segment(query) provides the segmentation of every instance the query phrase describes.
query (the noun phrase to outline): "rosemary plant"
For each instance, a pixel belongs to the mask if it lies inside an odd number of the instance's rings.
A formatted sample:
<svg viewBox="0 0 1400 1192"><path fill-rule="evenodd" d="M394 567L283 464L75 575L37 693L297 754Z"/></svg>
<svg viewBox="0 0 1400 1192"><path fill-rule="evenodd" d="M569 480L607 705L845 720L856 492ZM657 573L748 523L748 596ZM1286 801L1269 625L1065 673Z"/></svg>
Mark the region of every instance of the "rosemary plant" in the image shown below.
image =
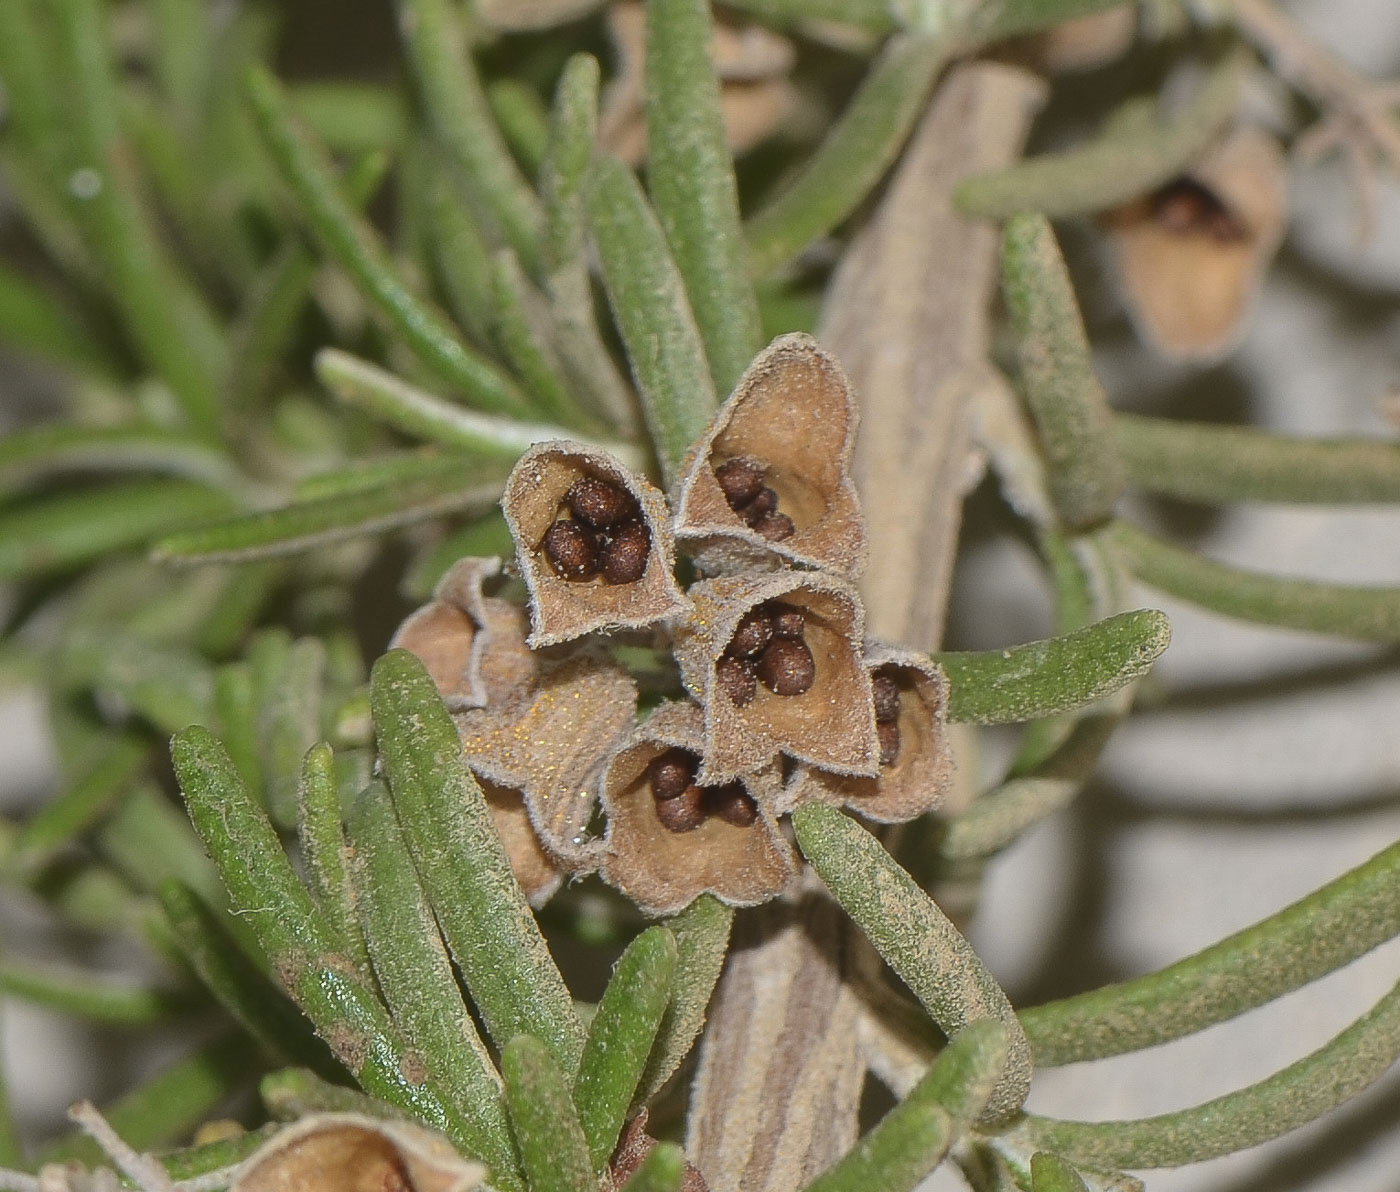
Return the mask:
<svg viewBox="0 0 1400 1192"><path fill-rule="evenodd" d="M1310 441L1112 410L1052 220L1105 238L1143 342L1174 361L1218 360L1231 352L1285 225L1279 146L1244 114L1245 82L1271 70L1322 118L1298 143L1347 150L1363 200L1370 170L1400 166L1393 86L1373 84L1308 40L1270 0L1126 4L1103 0L739 0L399 0L393 81L279 77L279 4L182 0L7 0L0 4L0 176L12 205L0 278L0 341L58 393L51 409L0 440L0 574L11 586L0 666L42 693L60 772L50 799L0 826L0 882L63 927L141 954L149 982L0 956L0 991L120 1030L159 1024L189 1041L184 1056L102 1108L78 1107L73 1135L23 1143L0 1104L0 1188L497 1189L507 1192L899 1192L949 1162L977 1192L1136 1188L1143 1169L1186 1165L1261 1143L1326 1114L1376 1080L1400 1053L1400 995L1393 991L1315 1052L1209 1102L1134 1121L1053 1120L1024 1108L1037 1071L1145 1049L1219 1024L1330 973L1400 933L1400 845L1168 968L1042 1004L1015 1006L963 934L985 863L1078 797L1171 634L1142 586L1231 618L1369 642L1400 642L1400 592L1240 571L1154 534L1126 514L1129 490L1201 502L1396 503L1400 447L1383 440ZM943 641L962 503L975 464L1054 592L1057 636L972 652ZM1060 71L1130 57L1133 94L1095 93L1097 132L1053 153L1023 154ZM995 779L969 789L979 742L1011 725L1017 745Z"/></svg>

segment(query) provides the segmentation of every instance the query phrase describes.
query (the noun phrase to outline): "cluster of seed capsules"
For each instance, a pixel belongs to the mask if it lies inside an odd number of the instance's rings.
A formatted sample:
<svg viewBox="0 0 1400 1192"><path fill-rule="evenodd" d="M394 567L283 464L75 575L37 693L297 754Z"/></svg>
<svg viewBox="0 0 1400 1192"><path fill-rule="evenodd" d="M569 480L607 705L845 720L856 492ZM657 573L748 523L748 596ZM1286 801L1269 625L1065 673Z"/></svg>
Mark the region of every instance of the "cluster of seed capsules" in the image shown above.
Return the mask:
<svg viewBox="0 0 1400 1192"><path fill-rule="evenodd" d="M809 799L843 806L874 822L901 822L939 806L952 772L943 726L947 683L926 656L864 639L864 613L855 583L865 561L865 531L849 469L856 419L855 400L837 363L807 336L784 336L758 357L682 463L669 497L606 453L574 442L541 442L522 457L508 480L501 504L517 547L513 566L495 560L463 559L443 578L433 602L406 620L393 642L419 654L455 715L467 762L482 782L495 823L524 888L538 904L571 875L595 871L651 914L672 914L704 891L739 906L776 896L798 870L785 814ZM669 653L680 676L671 698L639 700L636 681L619 659L619 644ZM687 587L678 583L677 550L689 557ZM525 599L511 599L509 584L518 575Z"/></svg>

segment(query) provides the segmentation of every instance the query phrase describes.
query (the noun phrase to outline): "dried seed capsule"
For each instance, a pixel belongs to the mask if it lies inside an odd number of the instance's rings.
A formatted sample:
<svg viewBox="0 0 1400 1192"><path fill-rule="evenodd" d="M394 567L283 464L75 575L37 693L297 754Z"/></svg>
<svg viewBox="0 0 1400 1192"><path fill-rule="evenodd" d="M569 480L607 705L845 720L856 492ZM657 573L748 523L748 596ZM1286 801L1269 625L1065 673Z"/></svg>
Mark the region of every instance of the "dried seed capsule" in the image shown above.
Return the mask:
<svg viewBox="0 0 1400 1192"><path fill-rule="evenodd" d="M747 827L753 824L758 816L757 804L745 791L742 782L734 781L718 787L706 788L706 803L708 812L737 827Z"/></svg>
<svg viewBox="0 0 1400 1192"><path fill-rule="evenodd" d="M896 720L877 722L876 729L880 748L879 761L880 766L885 767L894 765L898 760L901 743L900 727Z"/></svg>
<svg viewBox="0 0 1400 1192"><path fill-rule="evenodd" d="M749 660L722 655L716 662L715 673L716 683L734 705L742 707L751 702L755 695L756 685L754 664Z"/></svg>
<svg viewBox="0 0 1400 1192"><path fill-rule="evenodd" d="M764 486L765 470L759 463L747 457L737 457L720 464L715 470L715 475L724 496L731 509L738 510L758 496Z"/></svg>
<svg viewBox="0 0 1400 1192"><path fill-rule="evenodd" d="M793 606L771 601L768 606L771 611L774 637L786 639L801 639L805 629L805 615L801 610Z"/></svg>
<svg viewBox="0 0 1400 1192"><path fill-rule="evenodd" d="M898 720L900 708L900 693L896 681L888 674L878 672L872 676L872 691L876 723L888 723Z"/></svg>
<svg viewBox="0 0 1400 1192"><path fill-rule="evenodd" d="M816 667L812 653L804 641L784 638L772 641L757 662L757 677L774 694L785 696L799 695L811 689L816 676Z"/></svg>
<svg viewBox="0 0 1400 1192"><path fill-rule="evenodd" d="M598 477L589 475L580 478L566 492L565 501L576 518L595 528L606 528L626 519L636 518L639 512L636 500L620 486Z"/></svg>
<svg viewBox="0 0 1400 1192"><path fill-rule="evenodd" d="M784 514L778 513L770 513L751 525L762 537L769 541L781 541L791 536L795 531L795 525L791 519Z"/></svg>
<svg viewBox="0 0 1400 1192"><path fill-rule="evenodd" d="M554 572L563 579L575 582L588 580L597 575L599 567L598 542L593 532L581 523L570 520L560 520L553 523L546 532L543 541L543 550Z"/></svg>
<svg viewBox="0 0 1400 1192"><path fill-rule="evenodd" d="M773 638L773 624L769 609L764 605L758 605L745 614L738 624L734 634L724 652L733 657L754 657L761 653Z"/></svg>
<svg viewBox="0 0 1400 1192"><path fill-rule="evenodd" d="M651 534L644 522L636 519L615 527L605 535L599 553L602 575L607 584L625 584L637 582L645 573L651 547Z"/></svg>
<svg viewBox="0 0 1400 1192"><path fill-rule="evenodd" d="M648 766L647 773L653 797L659 801L674 799L682 795L693 782L699 759L684 749L673 747L658 755Z"/></svg>
<svg viewBox="0 0 1400 1192"><path fill-rule="evenodd" d="M736 510L744 522L751 527L756 526L760 521L776 512L778 505L778 496L775 490L769 487L762 487L752 500L747 502Z"/></svg>
<svg viewBox="0 0 1400 1192"><path fill-rule="evenodd" d="M667 830L678 834L692 831L703 823L706 817L706 792L700 786L690 785L676 798L655 801L656 818Z"/></svg>

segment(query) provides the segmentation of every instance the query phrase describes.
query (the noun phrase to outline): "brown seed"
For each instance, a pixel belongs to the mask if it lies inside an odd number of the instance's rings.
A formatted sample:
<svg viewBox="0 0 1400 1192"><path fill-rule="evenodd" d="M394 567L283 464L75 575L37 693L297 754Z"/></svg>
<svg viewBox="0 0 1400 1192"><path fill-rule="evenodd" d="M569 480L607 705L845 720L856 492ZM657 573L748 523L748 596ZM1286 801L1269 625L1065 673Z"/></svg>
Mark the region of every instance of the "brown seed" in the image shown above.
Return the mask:
<svg viewBox="0 0 1400 1192"><path fill-rule="evenodd" d="M1205 234L1222 243L1245 238L1247 231L1212 190L1194 179L1182 177L1153 193L1150 202L1152 216L1166 231L1183 235Z"/></svg>
<svg viewBox="0 0 1400 1192"><path fill-rule="evenodd" d="M675 746L658 755L648 766L647 774L653 796L658 802L680 797L693 782L698 765L698 759L688 751Z"/></svg>
<svg viewBox="0 0 1400 1192"><path fill-rule="evenodd" d="M774 694L785 696L799 695L810 689L816 677L815 660L804 640L776 639L765 650L757 664L757 677Z"/></svg>
<svg viewBox="0 0 1400 1192"><path fill-rule="evenodd" d="M576 582L590 579L598 573L599 565L598 542L593 532L581 523L570 520L559 520L551 525L544 536L542 548L554 572L564 579Z"/></svg>
<svg viewBox="0 0 1400 1192"><path fill-rule="evenodd" d="M872 678L872 691L876 723L894 722L898 719L900 708L900 695L897 683L889 674L877 673Z"/></svg>
<svg viewBox="0 0 1400 1192"><path fill-rule="evenodd" d="M744 706L754 698L756 687L754 663L750 660L726 656L719 657L716 663L715 679L718 686L736 706Z"/></svg>
<svg viewBox="0 0 1400 1192"><path fill-rule="evenodd" d="M898 759L901 743L900 728L897 721L877 722L876 727L880 750L879 759L880 766L884 767L893 765Z"/></svg>
<svg viewBox="0 0 1400 1192"><path fill-rule="evenodd" d="M795 524L787 515L779 513L769 513L751 526L763 537L769 541L779 541L790 537L795 531Z"/></svg>
<svg viewBox="0 0 1400 1192"><path fill-rule="evenodd" d="M778 505L778 496L773 488L763 487L754 498L736 510L747 525L754 527L765 518L775 513Z"/></svg>
<svg viewBox="0 0 1400 1192"><path fill-rule="evenodd" d="M774 637L786 639L801 639L805 629L805 615L801 610L793 606L770 601L769 606L772 617Z"/></svg>
<svg viewBox="0 0 1400 1192"><path fill-rule="evenodd" d="M624 488L595 476L584 476L575 482L567 491L564 499L576 518L594 528L605 528L625 519L637 517L638 503Z"/></svg>
<svg viewBox="0 0 1400 1192"><path fill-rule="evenodd" d="M706 819L706 795L703 789L692 784L685 789L679 797L654 802L657 819L665 829L675 833L685 833L697 828Z"/></svg>
<svg viewBox="0 0 1400 1192"><path fill-rule="evenodd" d="M735 781L724 785L708 789L706 793L706 805L710 813L737 827L748 827L756 821L758 814L756 803L746 792L741 782Z"/></svg>
<svg viewBox="0 0 1400 1192"><path fill-rule="evenodd" d="M640 580L645 573L651 549L651 534L644 522L638 520L627 522L612 529L604 536L599 554L603 578L609 584L628 584Z"/></svg>
<svg viewBox="0 0 1400 1192"><path fill-rule="evenodd" d="M723 652L734 657L753 657L761 653L774 636L771 614L765 605L760 604L749 610L740 621L731 640Z"/></svg>
<svg viewBox="0 0 1400 1192"><path fill-rule="evenodd" d="M715 476L730 507L736 510L754 499L762 490L765 477L765 469L753 459L738 457L726 461L715 469Z"/></svg>

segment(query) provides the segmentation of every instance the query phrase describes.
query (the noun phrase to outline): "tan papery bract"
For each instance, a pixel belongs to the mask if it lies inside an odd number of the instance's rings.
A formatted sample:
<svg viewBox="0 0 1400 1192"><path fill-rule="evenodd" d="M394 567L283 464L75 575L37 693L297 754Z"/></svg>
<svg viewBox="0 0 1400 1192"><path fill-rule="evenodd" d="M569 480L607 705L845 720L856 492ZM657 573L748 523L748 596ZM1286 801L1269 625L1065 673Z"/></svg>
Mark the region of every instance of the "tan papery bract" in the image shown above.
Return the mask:
<svg viewBox="0 0 1400 1192"><path fill-rule="evenodd" d="M895 764L880 767L876 777L858 777L836 774L800 764L789 780L781 806L784 813L807 801L818 801L849 809L876 823L902 823L941 807L952 782L955 767L946 732L947 680L941 669L924 655L883 644L868 643L864 663L870 676L880 669L892 674L900 688L900 749Z"/></svg>
<svg viewBox="0 0 1400 1192"><path fill-rule="evenodd" d="M860 573L865 563L866 535L850 467L858 419L855 397L839 364L808 335L796 334L777 337L751 364L701 440L687 452L677 489L675 526L677 538L703 569L713 572L790 562L831 569L851 577ZM766 484L779 495L778 511L792 519L795 531L786 539L770 541L748 526L727 502L714 470L731 458L751 458L767 469Z"/></svg>
<svg viewBox="0 0 1400 1192"><path fill-rule="evenodd" d="M564 869L543 846L529 817L529 810L522 791L481 779L480 784L494 828L501 842L517 882L531 905L538 908L556 893L563 881Z"/></svg>
<svg viewBox="0 0 1400 1192"><path fill-rule="evenodd" d="M1273 137L1259 129L1242 126L1203 157L1187 176L1214 194L1240 228L1239 237L1221 240L1206 228L1173 231L1154 216L1151 200L1146 198L1110 212L1104 218L1128 308L1141 335L1163 355L1176 360L1207 362L1227 356L1241 337L1263 275L1282 238L1286 213L1286 183L1282 150Z"/></svg>
<svg viewBox="0 0 1400 1192"><path fill-rule="evenodd" d="M674 548L665 499L657 489L603 452L567 440L538 443L521 457L508 478L501 504L515 543L520 570L529 591L533 631L528 644L536 648L572 640L592 632L642 627L685 610L685 600L674 580ZM609 585L599 578L576 583L556 576L542 549L543 536L558 517L564 497L574 482L586 476L595 476L622 487L636 499L651 536L651 550L643 576L634 583Z"/></svg>
<svg viewBox="0 0 1400 1192"><path fill-rule="evenodd" d="M660 916L676 913L706 891L732 906L754 905L777 895L797 871L795 853L778 829L769 808L779 794L780 777L774 765L739 778L758 807L758 819L742 828L711 814L693 830L677 833L666 829L657 818L647 768L657 756L676 746L699 755L704 747L704 713L689 701L662 704L628 739L609 761L602 779L602 799L608 822L601 876L649 914Z"/></svg>
<svg viewBox="0 0 1400 1192"><path fill-rule="evenodd" d="M854 588L835 576L817 572L780 571L763 574L727 576L694 585L688 592L694 606L692 615L674 626L675 650L684 685L706 710L701 781L713 784L751 773L772 762L779 752L820 767L848 774L875 775L879 756L869 680L860 658L864 613ZM806 692L789 696L775 695L759 683L752 701L739 707L716 685L716 662L732 639L740 618L756 605L773 600L802 609L807 621L804 638L816 664L815 680Z"/></svg>
<svg viewBox="0 0 1400 1192"><path fill-rule="evenodd" d="M484 1166L460 1157L445 1138L409 1123L378 1120L357 1113L312 1114L278 1132L238 1167L229 1192L467 1192L486 1187Z"/></svg>

